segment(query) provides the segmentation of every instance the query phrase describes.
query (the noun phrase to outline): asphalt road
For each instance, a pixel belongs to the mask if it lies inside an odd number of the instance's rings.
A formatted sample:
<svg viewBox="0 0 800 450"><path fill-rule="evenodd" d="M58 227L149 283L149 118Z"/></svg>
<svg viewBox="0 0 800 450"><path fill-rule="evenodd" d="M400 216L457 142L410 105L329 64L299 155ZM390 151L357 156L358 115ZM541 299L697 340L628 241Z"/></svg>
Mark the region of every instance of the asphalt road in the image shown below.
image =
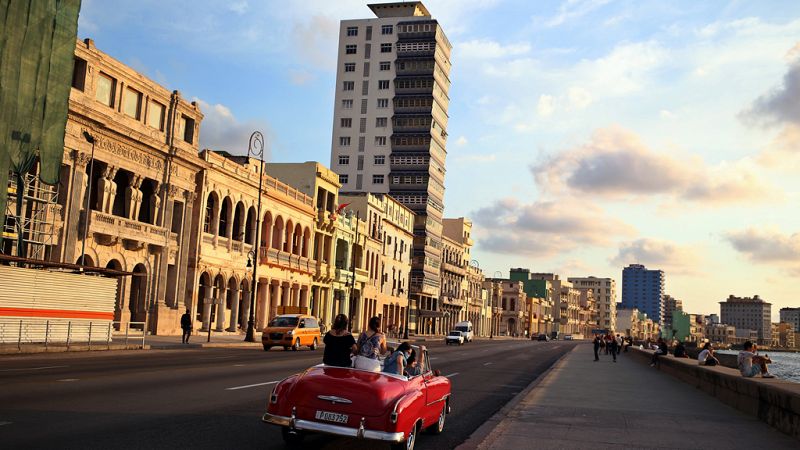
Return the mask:
<svg viewBox="0 0 800 450"><path fill-rule="evenodd" d="M267 353L255 348L208 348L204 349L164 350L35 355L0 357L0 444L4 448L117 449L204 448L213 449L284 448L279 428L261 423L260 419L274 382L321 361L322 350L293 352L275 349ZM523 340L483 340L460 346L447 346L437 342L428 344L432 366L452 380L452 412L441 435L422 434L417 443L417 449L450 449L464 441L483 423L576 344L565 342L534 342ZM319 435L307 437L308 448L336 448L365 449L379 448L373 443Z"/></svg>

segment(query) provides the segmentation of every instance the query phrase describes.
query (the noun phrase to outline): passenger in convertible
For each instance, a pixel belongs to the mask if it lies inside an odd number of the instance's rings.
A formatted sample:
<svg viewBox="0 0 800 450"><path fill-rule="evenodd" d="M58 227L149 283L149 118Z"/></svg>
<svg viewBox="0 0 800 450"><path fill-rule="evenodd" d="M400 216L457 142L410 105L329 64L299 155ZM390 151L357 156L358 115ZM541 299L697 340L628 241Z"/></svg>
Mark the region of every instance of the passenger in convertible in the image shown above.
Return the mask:
<svg viewBox="0 0 800 450"><path fill-rule="evenodd" d="M385 336L380 330L381 324L381 318L376 316L370 319L368 325L369 329L361 334L357 342L358 350L354 365L355 368L367 370L376 372L380 372L380 362L377 357L386 353L387 347Z"/></svg>
<svg viewBox="0 0 800 450"><path fill-rule="evenodd" d="M334 320L331 330L326 333L323 339L325 345L323 359L323 363L330 366L349 367L352 365L351 356L357 352L357 348L355 340L351 333L347 330L348 318L345 314L338 314Z"/></svg>
<svg viewBox="0 0 800 450"><path fill-rule="evenodd" d="M398 347L390 356L385 359L384 364L383 372L392 374L403 375L408 362L409 354L410 356L412 350L410 344L407 342L403 342Z"/></svg>
<svg viewBox="0 0 800 450"><path fill-rule="evenodd" d="M410 357L409 355L406 371L406 375L410 377L420 375L425 372L425 360L424 355L426 351L426 346L419 346L420 351L418 353L412 346Z"/></svg>

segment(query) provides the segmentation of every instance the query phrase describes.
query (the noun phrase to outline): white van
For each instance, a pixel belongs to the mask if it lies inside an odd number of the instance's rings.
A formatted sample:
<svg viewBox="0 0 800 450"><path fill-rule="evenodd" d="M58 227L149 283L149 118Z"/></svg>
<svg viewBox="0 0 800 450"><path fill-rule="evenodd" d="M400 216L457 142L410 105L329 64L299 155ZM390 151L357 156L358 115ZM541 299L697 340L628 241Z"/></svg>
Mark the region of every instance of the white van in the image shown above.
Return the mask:
<svg viewBox="0 0 800 450"><path fill-rule="evenodd" d="M463 322L456 323L454 329L462 332L463 337L465 342L472 342L474 337L473 332L473 324L469 321L461 321Z"/></svg>

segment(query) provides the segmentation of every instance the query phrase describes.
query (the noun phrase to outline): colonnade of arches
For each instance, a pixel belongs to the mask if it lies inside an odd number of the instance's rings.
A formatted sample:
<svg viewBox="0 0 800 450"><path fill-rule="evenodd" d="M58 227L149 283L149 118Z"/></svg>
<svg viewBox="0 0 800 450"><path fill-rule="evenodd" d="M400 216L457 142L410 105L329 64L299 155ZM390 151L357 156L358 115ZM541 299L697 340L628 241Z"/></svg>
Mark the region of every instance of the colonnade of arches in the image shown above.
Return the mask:
<svg viewBox="0 0 800 450"><path fill-rule="evenodd" d="M217 192L212 192L207 196L203 232L216 236L242 242L253 245L255 240L257 213L255 207L246 208L242 201L235 203L228 195L221 200ZM260 244L262 248L270 248L304 257L309 257L312 232L310 227L294 222L289 218L285 218L281 215L268 210L264 214L261 224Z"/></svg>

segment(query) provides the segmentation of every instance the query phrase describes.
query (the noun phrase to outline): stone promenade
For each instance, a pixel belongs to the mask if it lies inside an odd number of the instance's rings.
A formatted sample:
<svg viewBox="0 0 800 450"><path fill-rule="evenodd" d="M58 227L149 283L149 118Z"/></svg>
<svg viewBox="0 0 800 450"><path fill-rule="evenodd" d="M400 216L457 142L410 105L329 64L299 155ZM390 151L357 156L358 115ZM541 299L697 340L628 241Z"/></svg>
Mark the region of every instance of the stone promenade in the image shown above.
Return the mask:
<svg viewBox="0 0 800 450"><path fill-rule="evenodd" d="M636 448L735 449L743 448L800 449L800 442L676 379L629 357L630 353L622 353L615 364L610 356L602 355L600 361L594 363L591 345L579 345L559 362L532 388L523 393L518 403L511 405L492 419L496 426L487 433L479 432L459 449L563 448L568 449Z"/></svg>

